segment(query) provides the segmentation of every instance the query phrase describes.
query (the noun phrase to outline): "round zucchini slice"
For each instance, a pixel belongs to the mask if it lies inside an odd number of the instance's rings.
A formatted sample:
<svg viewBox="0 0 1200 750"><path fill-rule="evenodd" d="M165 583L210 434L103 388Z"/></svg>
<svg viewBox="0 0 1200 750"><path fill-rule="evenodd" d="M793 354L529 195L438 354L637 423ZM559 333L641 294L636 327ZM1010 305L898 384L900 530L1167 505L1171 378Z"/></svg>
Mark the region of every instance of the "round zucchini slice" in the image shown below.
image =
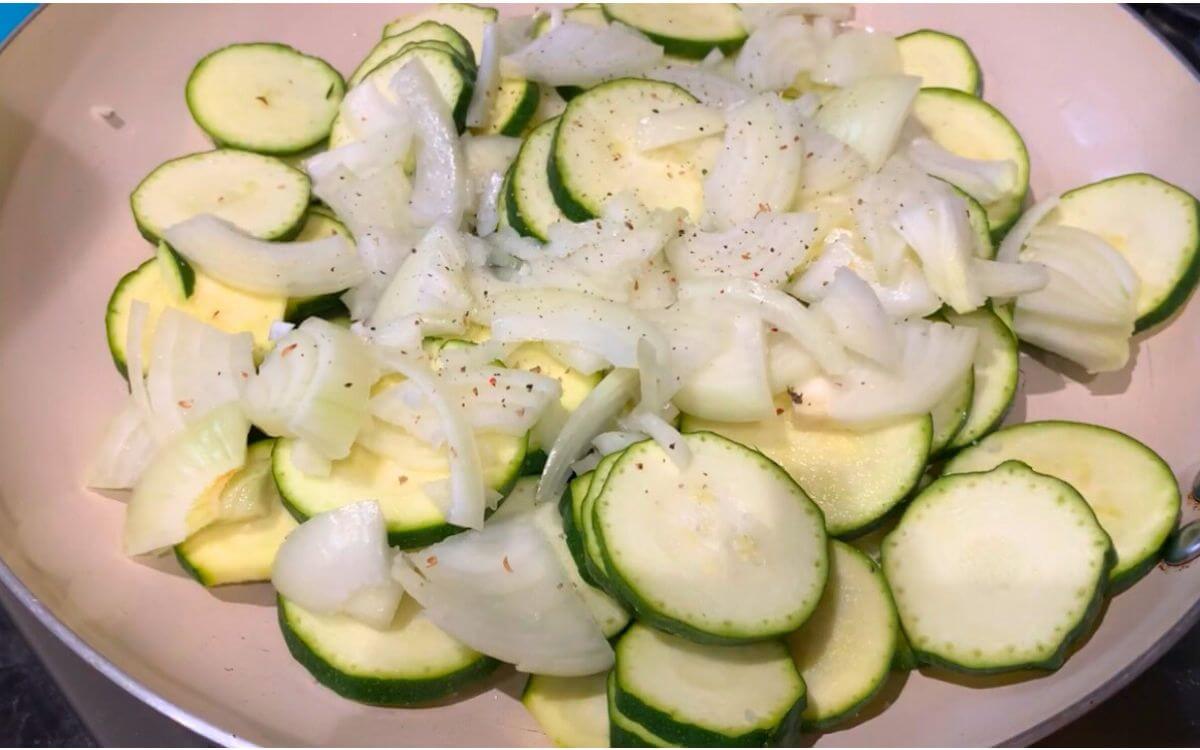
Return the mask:
<svg viewBox="0 0 1200 750"><path fill-rule="evenodd" d="M368 74L389 58L398 53L411 42L424 41L437 41L448 45L457 53L462 63L473 70L476 64L474 53L469 42L454 28L445 24L430 20L419 23L413 27L394 36L386 37L377 43L355 70L347 81L349 87L353 87L363 80Z"/></svg>
<svg viewBox="0 0 1200 750"><path fill-rule="evenodd" d="M531 675L521 696L521 701L551 741L559 747L609 747L609 725L607 687L609 672L584 677L562 677L543 675Z"/></svg>
<svg viewBox="0 0 1200 750"><path fill-rule="evenodd" d="M434 21L450 26L461 34L468 43L478 62L482 49L483 32L488 24L496 22L499 16L498 11L493 8L464 3L440 3L422 12L398 18L385 26L382 36L386 38L396 36L427 21Z"/></svg>
<svg viewBox="0 0 1200 750"><path fill-rule="evenodd" d="M944 316L953 326L971 326L980 331L972 366L973 384L970 404L966 419L946 446L946 453L971 444L994 430L1002 421L1015 396L1019 378L1019 353L1017 339L1009 326L993 310L982 308L964 315L949 312Z"/></svg>
<svg viewBox="0 0 1200 750"><path fill-rule="evenodd" d="M935 406L930 415L932 422L932 435L929 456L937 457L942 452L966 422L971 406L974 389L974 369L967 371L961 381Z"/></svg>
<svg viewBox="0 0 1200 750"><path fill-rule="evenodd" d="M549 226L566 218L557 204L549 182L547 167L558 123L558 117L540 124L525 139L513 164L507 188L506 209L509 225L521 235L535 238L543 242L547 241Z"/></svg>
<svg viewBox="0 0 1200 750"><path fill-rule="evenodd" d="M977 60L967 43L960 38L936 30L922 29L901 36L896 39L904 73L922 78L922 87L954 89L978 97L982 92L982 73Z"/></svg>
<svg viewBox="0 0 1200 750"><path fill-rule="evenodd" d="M607 3L602 5L604 14L610 20L619 22L638 30L663 48L666 54L689 59L702 59L715 48L728 55L738 50L747 38L748 32L744 24L741 10L736 4L718 3L681 3L675 4Z"/></svg>
<svg viewBox="0 0 1200 750"><path fill-rule="evenodd" d="M492 108L484 125L477 131L486 134L497 134L515 137L521 136L532 121L540 100L540 88L536 82L522 79L503 79L500 84Z"/></svg>

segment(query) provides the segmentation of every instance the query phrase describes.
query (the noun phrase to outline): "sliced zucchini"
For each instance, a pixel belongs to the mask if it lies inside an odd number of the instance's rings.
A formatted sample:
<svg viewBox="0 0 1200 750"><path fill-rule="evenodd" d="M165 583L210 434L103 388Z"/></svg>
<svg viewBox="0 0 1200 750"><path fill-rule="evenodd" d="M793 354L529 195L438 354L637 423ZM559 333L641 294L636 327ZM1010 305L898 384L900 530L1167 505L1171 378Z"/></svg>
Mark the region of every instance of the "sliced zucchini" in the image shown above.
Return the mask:
<svg viewBox="0 0 1200 750"><path fill-rule="evenodd" d="M985 206L992 237L1001 237L1018 218L1028 188L1029 174L1029 158L1024 142L1015 128L999 111L979 98L951 88L923 88L913 102L912 116L923 128L931 139L950 152L966 158L988 160L1012 160L1017 168L1016 186L1009 194Z"/></svg>
<svg viewBox="0 0 1200 750"><path fill-rule="evenodd" d="M559 510L563 521L564 537L576 568L583 580L590 585L596 585L587 566L585 543L581 527L582 508L593 478L593 472L589 472L572 479L559 504Z"/></svg>
<svg viewBox="0 0 1200 750"><path fill-rule="evenodd" d="M571 100L560 119L550 156L549 179L555 200L566 216L576 222L599 216L608 197L630 190L646 207L653 209L684 208L694 220L703 213L703 176L715 157L721 139L706 139L656 150L652 155L644 154L637 148L632 135L641 119L656 112L694 103L696 99L682 88L666 82L626 78L599 84Z"/></svg>
<svg viewBox="0 0 1200 750"><path fill-rule="evenodd" d="M992 236L986 209L974 198L960 189L955 188L956 192L963 198L967 205L969 222L976 237L976 249L978 257L990 260L994 259L997 248Z"/></svg>
<svg viewBox="0 0 1200 750"><path fill-rule="evenodd" d="M1121 253L1135 270L1141 283L1138 297L1136 331L1144 330L1170 317L1189 297L1200 278L1200 218L1197 200L1182 189L1149 174L1140 173L1119 176L1074 189L1063 195L1051 218L1053 222L1084 229L1100 236Z"/></svg>
<svg viewBox="0 0 1200 750"><path fill-rule="evenodd" d="M521 235L547 242L549 226L566 218L557 204L549 182L547 167L559 119L555 118L540 124L527 136L513 164L509 179L506 200L506 209L509 225Z"/></svg>
<svg viewBox="0 0 1200 750"><path fill-rule="evenodd" d="M1084 497L1112 541L1116 552L1116 563L1111 572L1111 587L1117 590L1127 587L1147 572L1159 559L1162 546L1175 527L1180 511L1180 490L1171 468L1152 450L1132 437L1104 427L1068 421L1044 421L1014 425L998 431L958 454L944 469L946 474L984 471L1009 460L1022 461L1036 471L1051 475L1069 483Z"/></svg>
<svg viewBox="0 0 1200 750"><path fill-rule="evenodd" d="M607 591L614 590L608 574L607 565L598 535L595 530L595 504L602 491L613 468L623 452L619 452L605 456L591 473L592 478L580 509L580 521L579 526L583 541L585 568L592 582Z"/></svg>
<svg viewBox="0 0 1200 750"><path fill-rule="evenodd" d="M246 43L226 46L207 55L195 66L187 82L185 95L188 107L196 123L219 145L274 155L289 155L305 151L325 140L345 92L345 84L340 74L325 61L278 43Z"/></svg>
<svg viewBox="0 0 1200 750"><path fill-rule="evenodd" d="M477 129L481 133L503 135L517 137L521 136L532 121L540 100L540 89L537 83L523 79L503 79L500 84L492 108L484 125Z"/></svg>
<svg viewBox="0 0 1200 750"><path fill-rule="evenodd" d="M923 87L953 89L975 96L980 96L982 92L982 76L979 64L967 43L958 37L930 29L922 29L898 37L896 41L900 53L903 73L921 78Z"/></svg>
<svg viewBox="0 0 1200 750"><path fill-rule="evenodd" d="M883 546L883 569L891 585L903 628L919 661L970 672L995 673L1029 668L1056 669L1065 659L1069 647L1097 615L1113 559L1112 543L1086 502L1072 486L1054 477L1038 473L1018 461L1007 461L988 472L958 474L939 478L915 499Z"/></svg>
<svg viewBox="0 0 1200 750"><path fill-rule="evenodd" d="M423 12L399 18L387 24L383 31L383 38L395 36L426 21L434 21L450 26L456 30L466 39L474 53L476 63L481 53L484 29L487 25L498 21L498 11L492 8L463 3L441 3Z"/></svg>
<svg viewBox="0 0 1200 750"><path fill-rule="evenodd" d="M675 3L669 4L605 3L602 10L608 19L623 23L643 33L654 42L662 46L666 54L689 59L702 59L715 48L726 54L736 53L749 35L739 7L731 3Z"/></svg>
<svg viewBox="0 0 1200 750"><path fill-rule="evenodd" d="M682 435L692 457L686 469L679 469L661 447L649 440L628 447L613 466L592 508L591 536L596 538L610 585L642 621L702 643L739 643L786 634L799 627L816 608L828 572L826 534L820 510L786 472L760 453L709 431Z"/></svg>
<svg viewBox="0 0 1200 750"><path fill-rule="evenodd" d="M607 26L609 22L601 4L591 3L582 3L562 11L562 20L598 27ZM551 17L548 13L539 17L535 23L531 33L535 39L550 30Z"/></svg>
<svg viewBox="0 0 1200 750"><path fill-rule="evenodd" d="M364 499L378 500L387 521L390 545L407 549L426 546L465 529L447 522L436 504L422 488L426 483L443 480L449 476L449 462L445 449L434 450L399 429L376 424L376 434L390 441L389 454L410 456L404 464L379 455L356 443L348 457L334 462L329 477L306 475L295 466L291 455L295 443L290 439L279 439L273 455L273 473L285 505L298 520L302 521L315 514ZM483 461L485 478L488 487L505 495L518 478L525 451L525 440L497 434L479 435L477 445Z"/></svg>
<svg viewBox="0 0 1200 750"><path fill-rule="evenodd" d="M806 703L801 720L807 730L821 731L853 717L882 687L890 674L899 635L899 621L888 585L879 567L863 553L843 542L831 541L829 581L816 611L806 624L787 638L789 649L806 686Z"/></svg>
<svg viewBox="0 0 1200 750"><path fill-rule="evenodd" d="M935 406L930 415L932 422L932 434L929 455L933 457L938 457L966 422L971 408L974 390L974 370L968 370L958 384Z"/></svg>
<svg viewBox="0 0 1200 750"><path fill-rule="evenodd" d="M163 288L172 304L179 304L183 302L194 293L195 283L195 272L188 261L177 253L165 242L160 241L157 245L155 253L155 258L161 277Z"/></svg>
<svg viewBox="0 0 1200 750"><path fill-rule="evenodd" d="M254 489L265 495L269 510L263 516L235 522L216 523L205 527L174 548L175 554L185 571L202 584L209 587L227 584L269 580L276 553L288 533L298 525L283 506L270 473L271 454L274 440L258 441L247 449L246 467L263 465L264 476Z"/></svg>
<svg viewBox="0 0 1200 750"><path fill-rule="evenodd" d="M417 705L454 695L478 682L496 670L500 662L472 650L442 631L427 618L411 596L404 596L392 623L387 630L378 630L345 615L328 615L313 613L282 597L278 598L278 616L285 643L293 657L323 685L341 696L363 703L388 706L406 706Z"/></svg>
<svg viewBox="0 0 1200 750"><path fill-rule="evenodd" d="M453 27L428 19L394 36L386 37L376 44L354 71L347 82L349 87L355 86L383 62L400 52L408 43L422 41L437 41L446 44L456 52L461 62L473 69L476 64L475 55L470 43Z"/></svg>
<svg viewBox="0 0 1200 750"><path fill-rule="evenodd" d="M308 175L276 158L233 149L219 149L176 158L160 165L139 183L129 198L138 229L150 242L158 242L166 228L200 214L214 214L258 238L272 240L289 238L301 229L311 197Z"/></svg>
<svg viewBox="0 0 1200 750"><path fill-rule="evenodd" d="M529 343L523 345L505 357L507 367L528 370L555 379L563 390L556 410L542 418L542 423L555 419L563 419L577 408L602 379L603 373L584 374L566 365L548 351L544 345L539 343ZM530 432L529 452L538 451L542 446L543 430L544 426L540 423Z"/></svg>
<svg viewBox="0 0 1200 750"><path fill-rule="evenodd" d="M109 299L105 320L108 345L118 371L126 375L126 341L130 311L134 299L147 303L148 311L142 344L142 367L148 366L154 329L159 315L167 308L178 309L199 320L229 333L248 332L252 334L256 359L260 359L271 346L268 335L271 323L282 319L286 305L286 298L251 294L225 285L201 273L193 273L193 291L185 300L177 301L177 290L165 284L160 262L153 257L121 278Z"/></svg>
<svg viewBox="0 0 1200 750"><path fill-rule="evenodd" d="M657 736L645 727L622 713L615 703L616 693L615 675L610 671L606 680L607 708L609 720L609 730L610 746L614 748L627 748L658 747L665 748L677 746Z"/></svg>
<svg viewBox="0 0 1200 750"><path fill-rule="evenodd" d="M531 675L522 693L521 701L551 741L559 747L609 747L609 723L607 690L608 672L581 677L562 677L542 675Z"/></svg>
<svg viewBox="0 0 1200 750"><path fill-rule="evenodd" d="M292 298L288 300L284 319L289 322L299 323L308 317L323 317L327 319L349 314L339 292L309 297ZM328 209L321 206L314 206L309 209L304 225L293 241L300 242L321 239L332 236L341 236L353 241L353 236L345 225Z"/></svg>
<svg viewBox="0 0 1200 750"><path fill-rule="evenodd" d="M1019 377L1018 342L1010 327L991 309L982 308L964 315L948 312L944 315L953 326L970 326L976 328L979 332L972 368L973 386L970 405L966 419L947 445L948 450L958 449L971 444L999 426L1015 396Z"/></svg>
<svg viewBox="0 0 1200 750"><path fill-rule="evenodd" d="M907 496L917 485L929 456L932 428L930 417L924 415L900 421L867 431L855 431L834 426L803 424L794 419L787 396L776 402L776 415L755 423L726 423L703 420L687 415L683 418L682 429L687 432L709 430L760 451L783 468L821 509L829 535L852 536L867 530Z"/></svg>
<svg viewBox="0 0 1200 750"><path fill-rule="evenodd" d="M732 646L703 645L635 623L616 643L614 706L623 714L667 742L687 746L763 746L768 740L779 739L780 728L789 733L805 704L805 685L786 647L776 640Z"/></svg>

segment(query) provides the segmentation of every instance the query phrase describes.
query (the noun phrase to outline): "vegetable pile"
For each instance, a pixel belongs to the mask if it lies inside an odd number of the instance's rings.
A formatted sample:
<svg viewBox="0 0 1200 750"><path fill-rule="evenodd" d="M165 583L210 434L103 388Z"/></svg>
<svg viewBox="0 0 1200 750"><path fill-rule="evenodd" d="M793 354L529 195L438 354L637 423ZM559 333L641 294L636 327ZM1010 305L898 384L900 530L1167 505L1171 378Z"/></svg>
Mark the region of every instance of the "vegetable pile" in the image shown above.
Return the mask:
<svg viewBox="0 0 1200 750"><path fill-rule="evenodd" d="M848 5L591 5L503 19L492 9L451 3L396 20L347 80L325 62L280 44L236 44L208 54L186 82L188 108L217 148L159 165L132 192L131 209L154 254L120 280L106 310L108 342L131 395L103 438L88 485L131 490L122 545L129 556L171 552L202 585L271 581L288 650L321 684L354 701L408 707L476 690L502 662L531 675L523 702L555 743L588 746L765 745L850 720L896 671L931 665L988 673L1059 666L1109 597L1152 569L1179 513L1180 493L1168 465L1137 440L1104 427L1061 421L1000 426L1017 389L1020 341L1094 374L1127 367L1133 335L1164 321L1189 297L1200 269L1197 201L1151 174L1124 175L1030 201L1028 151L1013 124L981 98L982 74L965 41L933 30L893 36L854 27Z"/></svg>

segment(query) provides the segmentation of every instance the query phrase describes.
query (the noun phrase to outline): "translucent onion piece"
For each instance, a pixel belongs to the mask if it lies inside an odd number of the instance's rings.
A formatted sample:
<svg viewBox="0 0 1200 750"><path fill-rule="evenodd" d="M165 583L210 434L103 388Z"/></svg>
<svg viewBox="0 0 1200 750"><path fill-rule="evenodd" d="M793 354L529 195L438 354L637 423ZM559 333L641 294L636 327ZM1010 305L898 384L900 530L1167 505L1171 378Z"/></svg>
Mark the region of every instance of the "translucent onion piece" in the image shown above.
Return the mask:
<svg viewBox="0 0 1200 750"><path fill-rule="evenodd" d="M767 337L767 367L771 394L779 394L789 388L805 382L820 375L820 371L814 359L791 338L777 333L770 333Z"/></svg>
<svg viewBox="0 0 1200 750"><path fill-rule="evenodd" d="M498 24L490 23L484 27L481 48L471 101L467 113L466 124L471 127L480 127L484 125L492 109L500 83L500 42Z"/></svg>
<svg viewBox="0 0 1200 750"><path fill-rule="evenodd" d="M412 222L408 205L412 194L412 184L398 162L360 175L339 164L324 176L313 178L313 192L334 210L346 224L361 246L365 237L374 232L397 232L410 229Z"/></svg>
<svg viewBox="0 0 1200 750"><path fill-rule="evenodd" d="M788 15L774 19L768 24L756 27L744 44L737 57L734 66L736 77L746 86L756 91L781 91L793 85L801 73L812 70L818 61L822 45L811 25L800 16Z"/></svg>
<svg viewBox="0 0 1200 750"><path fill-rule="evenodd" d="M290 533L278 550L272 572L272 583L280 595L311 611L326 614L341 612L352 616L375 628L384 629L390 624L404 592L402 586L391 577L393 554L387 543L386 523L377 501L365 499L313 516Z"/></svg>
<svg viewBox="0 0 1200 750"><path fill-rule="evenodd" d="M601 455L607 455L621 451L633 444L646 439L647 435L643 432L637 431L610 431L599 434L592 440L592 444Z"/></svg>
<svg viewBox="0 0 1200 750"><path fill-rule="evenodd" d="M1032 231L1044 218L1056 208L1059 202L1059 196L1055 195L1043 199L1025 211L1005 236L996 252L995 261L1012 263L1019 259L1021 250Z"/></svg>
<svg viewBox="0 0 1200 750"><path fill-rule="evenodd" d="M227 222L212 215L202 214L168 228L163 235L169 244L204 273L220 281L250 292L293 297L316 295L340 291L361 282L367 273L352 244L340 235L304 242L268 242L251 237Z"/></svg>
<svg viewBox="0 0 1200 750"><path fill-rule="evenodd" d="M656 149L722 133L725 129L725 120L719 110L700 103L695 103L649 115L640 120L636 129L634 141L637 148L641 151L651 151Z"/></svg>
<svg viewBox="0 0 1200 750"><path fill-rule="evenodd" d="M748 3L741 6L744 23L753 30L774 24L783 16L794 15L822 16L838 22L845 22L854 18L854 6L850 4L832 3L809 4L801 3Z"/></svg>
<svg viewBox="0 0 1200 750"><path fill-rule="evenodd" d="M851 29L833 39L825 48L813 71L813 79L822 84L844 87L868 77L901 74L903 69L899 50L894 38L887 34L856 29Z"/></svg>
<svg viewBox="0 0 1200 750"><path fill-rule="evenodd" d="M659 415L638 409L620 420L620 425L629 430L640 430L650 436L664 451L676 466L680 469L686 469L691 459L690 451L678 430Z"/></svg>
<svg viewBox="0 0 1200 750"><path fill-rule="evenodd" d="M919 199L909 198L896 213L892 225L921 259L922 268L931 288L945 302L957 312L964 313L974 310L986 302L986 298L972 272L975 255L975 237L969 221L965 201L948 185L942 183L924 190Z"/></svg>
<svg viewBox="0 0 1200 750"><path fill-rule="evenodd" d="M703 367L686 379L674 398L674 402L681 410L701 418L732 422L750 422L767 418L775 412L768 372L765 333L762 319L757 312L741 310L727 304L715 307L713 317L702 321L704 329L715 339L721 331L726 347ZM646 425L629 426L649 433Z"/></svg>
<svg viewBox="0 0 1200 750"><path fill-rule="evenodd" d="M995 201L1011 193L1015 186L1018 172L1016 163L1011 160L975 160L953 154L928 138L916 138L909 144L907 155L914 164L931 175L951 183L984 204Z"/></svg>
<svg viewBox="0 0 1200 750"><path fill-rule="evenodd" d="M124 550L129 556L153 552L181 542L191 534L216 519L217 511L214 493L208 492L218 480L243 465L246 457L246 443L250 425L237 404L226 404L212 410L177 434L156 454L138 482L127 507L124 529Z"/></svg>
<svg viewBox="0 0 1200 750"><path fill-rule="evenodd" d="M217 519L222 522L244 521L265 516L277 501L277 492L272 471L271 450L273 442L250 445L244 465L230 476L221 489L217 503Z"/></svg>
<svg viewBox="0 0 1200 750"><path fill-rule="evenodd" d="M868 166L864 158L849 146L813 124L807 122L802 124L802 140L806 154L800 193L803 198L830 194L847 189L868 174Z"/></svg>
<svg viewBox="0 0 1200 750"><path fill-rule="evenodd" d="M96 489L128 489L133 487L153 458L159 444L154 432L148 423L143 409L129 398L121 410L109 423L93 458L86 477L87 486Z"/></svg>
<svg viewBox="0 0 1200 750"><path fill-rule="evenodd" d="M652 68L662 60L663 49L632 30L619 24L597 27L575 22L565 21L520 49L504 58L505 67L517 76L556 86L590 86L605 80L636 75Z"/></svg>
<svg viewBox="0 0 1200 750"><path fill-rule="evenodd" d="M921 78L897 75L865 78L832 94L815 117L818 125L856 151L865 159L870 170L875 171L881 167L894 150L899 137L921 83Z"/></svg>
<svg viewBox="0 0 1200 750"><path fill-rule="evenodd" d="M836 270L832 282L816 307L824 314L846 348L871 360L886 369L893 369L898 364L900 353L896 332L892 322L870 286L852 271L846 268Z"/></svg>
<svg viewBox="0 0 1200 750"><path fill-rule="evenodd" d="M667 244L665 252L673 271L682 279L726 278L731 277L748 279L769 286L781 286L812 257L817 227L817 215L810 213L784 213L765 212L722 232L705 232L690 227L682 231Z"/></svg>
<svg viewBox="0 0 1200 750"><path fill-rule="evenodd" d="M976 258L972 263L972 274L977 280L981 292L988 297L1003 298L1010 298L1040 290L1046 286L1049 281L1049 275L1045 267L1037 263L1005 263Z"/></svg>
<svg viewBox="0 0 1200 750"><path fill-rule="evenodd" d="M474 299L468 287L465 272L469 259L465 240L462 234L449 224L439 223L430 228L413 250L399 265L369 319L370 326L381 327L400 320L406 322L406 330L416 326L426 335L461 332L465 330L467 313L474 305ZM431 324L440 326L436 331L430 329Z"/></svg>
<svg viewBox="0 0 1200 750"><path fill-rule="evenodd" d="M718 109L724 109L738 104L750 98L754 94L748 88L710 69L676 62L664 64L645 72L642 77L673 83L683 88L697 98L701 104Z"/></svg>

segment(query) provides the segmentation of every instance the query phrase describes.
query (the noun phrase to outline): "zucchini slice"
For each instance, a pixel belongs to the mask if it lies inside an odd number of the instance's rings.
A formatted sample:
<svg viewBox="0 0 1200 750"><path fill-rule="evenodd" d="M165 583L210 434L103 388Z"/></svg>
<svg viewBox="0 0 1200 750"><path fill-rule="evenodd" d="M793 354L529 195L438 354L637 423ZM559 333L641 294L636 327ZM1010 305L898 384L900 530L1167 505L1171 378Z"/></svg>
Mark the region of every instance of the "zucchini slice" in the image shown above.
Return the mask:
<svg viewBox="0 0 1200 750"><path fill-rule="evenodd" d="M686 469L679 469L660 446L649 440L628 447L615 462L592 508L591 536L596 538L610 585L642 621L702 643L739 643L786 634L799 627L815 609L825 584L827 569L827 539L821 512L786 472L759 452L707 431L682 435L692 458Z"/></svg>
<svg viewBox="0 0 1200 750"><path fill-rule="evenodd" d="M594 584L610 592L615 591L609 579L607 566L600 540L595 530L595 504L602 491L613 468L624 452L617 452L602 459L591 474L592 478L580 509L580 531L582 535L585 565L588 576Z"/></svg>
<svg viewBox="0 0 1200 750"><path fill-rule="evenodd" d="M529 452L539 451L543 443L551 444L553 435L544 434L547 422L564 419L580 405L602 379L603 373L584 374L566 365L548 351L544 345L539 343L526 343L506 356L505 361L508 367L528 370L555 379L560 384L562 392L557 409L543 417L529 434Z"/></svg>
<svg viewBox="0 0 1200 750"><path fill-rule="evenodd" d="M155 258L162 279L163 287L172 303L178 304L183 302L194 293L195 285L195 272L190 263L165 242L161 241L156 245Z"/></svg>
<svg viewBox="0 0 1200 750"><path fill-rule="evenodd" d="M463 3L440 3L425 11L396 19L385 26L382 36L386 38L395 36L426 21L435 21L449 26L457 31L466 39L478 62L482 47L483 33L486 26L498 20L498 11L492 8Z"/></svg>
<svg viewBox="0 0 1200 750"><path fill-rule="evenodd" d="M363 703L387 706L413 706L451 696L475 684L496 670L500 662L472 650L442 631L427 618L411 596L404 596L389 629L379 630L344 615L324 615L308 611L282 597L278 597L278 616L285 643L293 657L323 685L343 697Z"/></svg>
<svg viewBox="0 0 1200 750"><path fill-rule="evenodd" d="M551 741L559 747L609 747L609 725L607 687L609 672L581 677L562 677L542 675L531 675L522 693L521 701Z"/></svg>
<svg viewBox="0 0 1200 750"><path fill-rule="evenodd" d="M942 476L915 499L883 546L883 568L893 590L900 618L918 661L970 672L993 673L1030 668L1055 669L1064 662L1069 648L1097 614L1113 558L1112 543L1086 502L1072 486L1054 477L1038 473L1018 461L1008 461L987 472Z"/></svg>
<svg viewBox="0 0 1200 750"><path fill-rule="evenodd" d="M615 675L610 670L606 682L607 706L609 721L608 729L610 746L614 748L677 747L677 746L657 736L645 727L622 713L615 703L616 693Z"/></svg>
<svg viewBox="0 0 1200 750"><path fill-rule="evenodd" d="M1116 552L1116 563L1110 574L1112 589L1119 590L1129 586L1153 567L1168 536L1175 528L1180 511L1181 497L1175 476L1165 461L1149 448L1130 436L1101 426L1065 421L1042 421L1015 425L999 430L958 455L945 466L945 474L985 471L1005 461L1022 461L1036 471L1051 475L1071 484L1085 499L1112 541Z"/></svg>
<svg viewBox="0 0 1200 750"><path fill-rule="evenodd" d="M465 529L447 522L436 504L421 487L426 483L446 479L449 475L449 463L444 450L432 450L398 428L388 429L377 424L376 428L405 449L411 458L403 464L377 454L357 443L347 457L334 462L329 477L306 475L296 467L291 456L295 441L285 438L278 441L273 456L273 473L285 506L301 522L318 513L368 498L378 500L387 521L390 545L407 549L427 546ZM477 443L484 465L485 480L489 488L506 495L518 477L525 452L525 440L496 434L480 435Z"/></svg>
<svg viewBox="0 0 1200 750"><path fill-rule="evenodd" d="M219 145L272 155L289 155L305 151L326 139L345 92L345 84L340 74L325 61L282 44L272 43L231 44L207 55L195 66L187 82L185 92L187 105L196 123Z"/></svg>
<svg viewBox="0 0 1200 750"><path fill-rule="evenodd" d="M782 732L789 734L805 704L805 685L786 647L778 640L731 646L703 645L635 623L616 644L614 705L621 713L666 742L687 746L762 746Z"/></svg>
<svg viewBox="0 0 1200 750"><path fill-rule="evenodd" d="M532 121L540 100L540 89L537 83L523 79L503 79L500 84L492 108L484 125L476 130L485 134L497 134L515 137L521 136Z"/></svg>
<svg viewBox="0 0 1200 750"><path fill-rule="evenodd" d="M1063 195L1051 218L1052 222L1084 229L1102 237L1125 257L1137 274L1141 283L1137 304L1136 330L1141 331L1167 319L1188 299L1200 278L1200 209L1195 198L1180 188L1151 175L1140 173L1119 176L1074 189Z"/></svg>
<svg viewBox="0 0 1200 750"><path fill-rule="evenodd" d="M252 294L223 284L201 273L194 273L192 292L186 299L178 300L177 290L165 282L160 262L152 257L121 278L110 297L106 310L105 323L109 349L118 371L126 375L126 341L130 311L134 300L144 301L149 308L142 343L142 359L144 369L149 365L153 334L158 318L165 309L174 308L228 333L248 332L253 336L255 357L260 360L270 348L269 332L271 323L282 319L287 302L285 298Z"/></svg>
<svg viewBox="0 0 1200 750"><path fill-rule="evenodd" d="M891 671L899 635L899 621L890 590L879 567L862 552L843 542L831 541L829 582L816 611L801 629L788 636L787 642L793 658L807 688L807 702L800 719L807 730L820 731L852 718L884 685Z"/></svg>
<svg viewBox="0 0 1200 750"><path fill-rule="evenodd" d="M288 239L301 229L311 197L310 183L307 175L276 158L234 149L217 149L176 158L159 165L137 185L130 198L132 211L139 231L151 242L158 242L166 228L195 216L206 213L218 216L257 238L269 240Z"/></svg>
<svg viewBox="0 0 1200 750"><path fill-rule="evenodd" d="M942 452L966 422L971 408L974 390L974 370L968 370L958 385L952 390L935 406L930 415L932 422L932 434L929 455L936 458Z"/></svg>
<svg viewBox="0 0 1200 750"><path fill-rule="evenodd" d="M567 218L557 204L549 182L547 167L558 123L558 117L538 125L526 138L513 163L506 198L506 209L509 225L521 235L535 238L543 242L548 241L548 226Z"/></svg>
<svg viewBox="0 0 1200 750"><path fill-rule="evenodd" d="M640 121L648 115L696 102L695 97L676 85L659 81L624 78L600 84L571 99L560 119L550 155L549 180L556 201L566 216L576 222L599 216L608 197L631 190L645 206L652 209L684 208L694 220L701 216L703 207L703 175L713 161L721 142L718 137L657 149L652 156L644 154L637 149L633 136Z"/></svg>
<svg viewBox="0 0 1200 750"><path fill-rule="evenodd" d="M924 415L900 421L867 431L857 431L831 426L801 424L793 418L791 406L786 396L777 401L776 415L755 423L712 422L685 415L682 424L684 432L708 430L758 450L785 470L822 511L829 534L835 536L852 536L864 532L910 494L919 481L929 456L932 428L930 417Z"/></svg>
<svg viewBox="0 0 1200 750"><path fill-rule="evenodd" d="M912 116L926 132L931 139L950 152L966 158L992 160L1012 160L1017 166L1016 187L1011 193L985 206L992 237L1001 237L1020 215L1029 180L1029 158L1024 142L1016 129L997 109L976 97L951 88L924 88L917 95L913 104Z"/></svg>
<svg viewBox="0 0 1200 750"><path fill-rule="evenodd" d="M585 543L581 527L582 508L593 478L593 471L572 478L559 504L559 510L562 518L564 538L576 568L582 580L590 585L596 585L587 566Z"/></svg>
<svg viewBox="0 0 1200 750"><path fill-rule="evenodd" d="M308 317L323 317L328 319L349 314L341 298L341 292L307 297L290 298L287 303L284 320L295 323L301 322ZM298 242L310 241L335 236L341 236L353 241L353 237L349 230L329 209L319 205L315 205L309 209L302 229L292 240Z"/></svg>
<svg viewBox="0 0 1200 750"><path fill-rule="evenodd" d="M264 440L248 446L246 464L265 464L267 472L262 490L268 494L269 510L265 516L240 521L224 523L220 522L205 527L174 548L175 554L185 571L202 584L209 587L235 583L269 581L276 554L285 537L298 525L283 506L269 471L274 440Z"/></svg>
<svg viewBox="0 0 1200 750"><path fill-rule="evenodd" d="M357 85L372 71L389 58L398 53L411 42L426 41L437 41L446 44L454 50L462 63L472 69L476 66L475 54L469 42L453 27L428 19L394 36L386 37L376 44L351 75L347 82L349 88Z"/></svg>
<svg viewBox="0 0 1200 750"><path fill-rule="evenodd" d="M997 248L992 236L986 209L974 198L959 188L954 188L967 204L969 222L976 237L976 248L978 257L989 260L994 259Z"/></svg>
<svg viewBox="0 0 1200 750"><path fill-rule="evenodd" d="M921 29L901 36L896 39L904 73L921 78L923 87L953 89L978 97L982 92L982 73L977 60L967 43L961 38L931 29Z"/></svg>
<svg viewBox="0 0 1200 750"><path fill-rule="evenodd" d="M741 9L734 3L680 3L676 4L606 3L602 5L604 14L609 20L623 23L641 32L654 42L662 46L666 54L689 59L702 59L715 48L728 55L736 52L747 38L748 32L744 24Z"/></svg>
<svg viewBox="0 0 1200 750"><path fill-rule="evenodd" d="M945 317L953 326L971 326L980 331L972 366L973 384L970 406L965 421L946 446L946 450L955 450L971 444L999 426L1015 396L1019 378L1018 342L1010 327L992 309L982 308L967 314L946 313Z"/></svg>

